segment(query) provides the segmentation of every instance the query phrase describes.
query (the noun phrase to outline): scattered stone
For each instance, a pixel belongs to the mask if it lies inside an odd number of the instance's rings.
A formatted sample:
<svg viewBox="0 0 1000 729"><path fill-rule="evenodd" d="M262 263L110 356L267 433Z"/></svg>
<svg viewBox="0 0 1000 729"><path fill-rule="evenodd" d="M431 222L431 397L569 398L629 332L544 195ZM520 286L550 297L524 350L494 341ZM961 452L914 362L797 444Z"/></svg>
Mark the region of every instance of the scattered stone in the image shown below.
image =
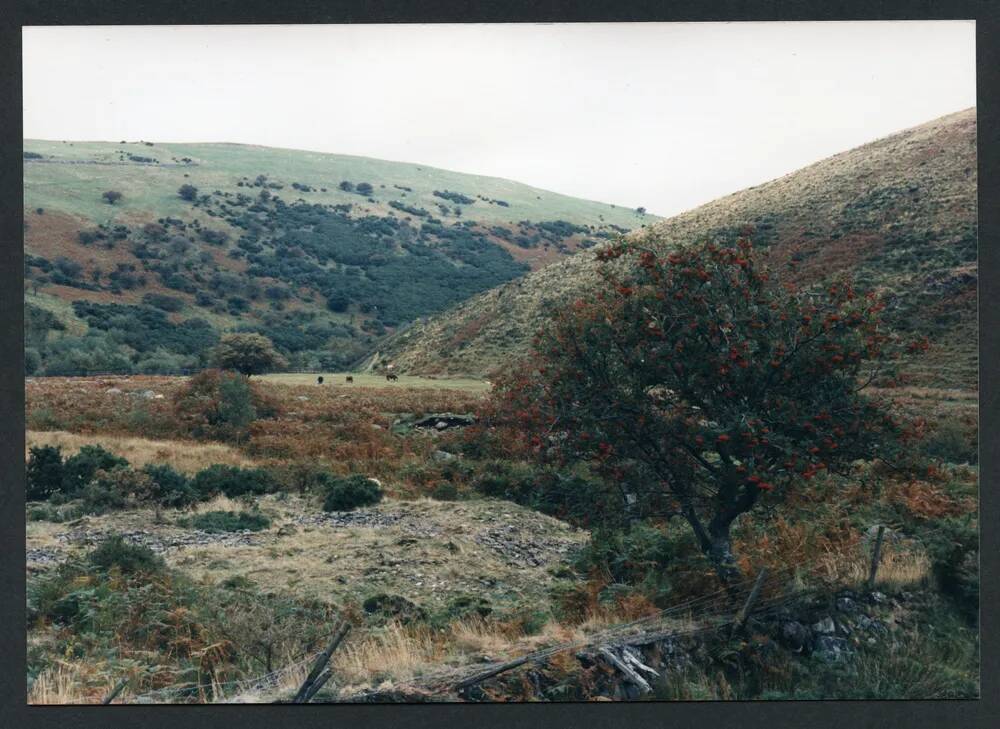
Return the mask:
<svg viewBox="0 0 1000 729"><path fill-rule="evenodd" d="M306 396L302 395L296 397L296 399L304 402L309 401L310 398Z"/></svg>
<svg viewBox="0 0 1000 729"><path fill-rule="evenodd" d="M836 606L839 611L846 613L851 613L856 611L857 607L856 603L850 597L841 597L836 600Z"/></svg>
<svg viewBox="0 0 1000 729"><path fill-rule="evenodd" d="M836 631L836 626L832 618L828 616L813 625L812 630L817 633L823 635L833 635Z"/></svg>
<svg viewBox="0 0 1000 729"><path fill-rule="evenodd" d="M106 394L113 395L118 395L122 393L122 389L115 387L113 387L106 390Z"/></svg>
<svg viewBox="0 0 1000 729"><path fill-rule="evenodd" d="M781 636L784 643L790 648L796 652L801 652L805 647L809 645L811 638L811 633L807 627L796 621L790 621L783 624Z"/></svg>
<svg viewBox="0 0 1000 729"><path fill-rule="evenodd" d="M442 450L435 450L432 456L433 460L439 462L448 462L453 460L457 457L455 455Z"/></svg>
<svg viewBox="0 0 1000 729"><path fill-rule="evenodd" d="M850 649L848 641L843 638L834 637L827 635L822 635L817 638L816 646L813 655L825 662L830 663L835 663L843 660L850 654Z"/></svg>

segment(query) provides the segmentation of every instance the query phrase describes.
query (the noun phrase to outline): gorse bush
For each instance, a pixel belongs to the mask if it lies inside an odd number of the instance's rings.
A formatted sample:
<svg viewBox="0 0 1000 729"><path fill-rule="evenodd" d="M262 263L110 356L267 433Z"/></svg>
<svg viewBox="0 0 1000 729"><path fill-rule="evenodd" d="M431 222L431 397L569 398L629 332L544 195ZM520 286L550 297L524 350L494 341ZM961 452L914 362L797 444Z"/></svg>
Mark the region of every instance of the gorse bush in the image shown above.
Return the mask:
<svg viewBox="0 0 1000 729"><path fill-rule="evenodd" d="M247 495L259 495L275 490L277 484L269 472L261 468L244 469L234 466L215 464L197 473L191 481L190 485L201 501L221 494L230 497L237 497Z"/></svg>
<svg viewBox="0 0 1000 729"><path fill-rule="evenodd" d="M73 496L79 493L94 477L99 470L109 472L120 467L127 468L129 464L127 460L114 454L98 445L84 445L77 454L67 458L63 466L63 481L61 491L68 496Z"/></svg>
<svg viewBox="0 0 1000 729"><path fill-rule="evenodd" d="M126 574L135 573L150 573L162 570L165 566L162 558L156 555L149 547L127 543L121 536L116 535L106 540L87 556L88 562L98 568L104 570L115 568Z"/></svg>
<svg viewBox="0 0 1000 729"><path fill-rule="evenodd" d="M26 472L26 501L40 501L45 500L61 490L63 481L63 461L60 447L51 446L38 446L30 448Z"/></svg>
<svg viewBox="0 0 1000 729"><path fill-rule="evenodd" d="M381 501L383 495L382 490L376 482L362 475L355 474L346 477L334 479L328 484L323 506L324 511L349 511L358 507L372 505Z"/></svg>
<svg viewBox="0 0 1000 729"><path fill-rule="evenodd" d="M249 512L213 511L196 515L183 521L183 525L211 533L243 531L260 531L269 527L271 523L270 519L262 514Z"/></svg>
<svg viewBox="0 0 1000 729"><path fill-rule="evenodd" d="M149 480L151 498L160 505L173 508L185 508L199 501L199 495L187 477L166 464L148 464L141 470Z"/></svg>

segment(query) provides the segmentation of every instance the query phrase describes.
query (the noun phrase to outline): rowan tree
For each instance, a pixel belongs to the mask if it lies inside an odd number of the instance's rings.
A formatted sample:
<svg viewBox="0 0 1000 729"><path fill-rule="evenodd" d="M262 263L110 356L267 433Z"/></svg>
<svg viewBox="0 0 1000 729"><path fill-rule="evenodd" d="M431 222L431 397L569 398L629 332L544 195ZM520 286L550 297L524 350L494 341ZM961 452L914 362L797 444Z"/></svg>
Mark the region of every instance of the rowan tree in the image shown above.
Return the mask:
<svg viewBox="0 0 1000 729"><path fill-rule="evenodd" d="M213 352L213 362L222 369L234 370L248 376L281 369L287 366L286 360L278 353L270 339L257 333L231 333L223 336Z"/></svg>
<svg viewBox="0 0 1000 729"><path fill-rule="evenodd" d="M766 498L777 504L791 490L805 487L822 470L842 470L858 459L888 457L907 432L880 400L867 395L866 386L890 370L898 345L879 319L883 305L873 295L859 296L847 281L805 292L777 280L759 261L749 241L742 237L734 244L689 244L666 254L624 241L600 251L603 284L592 301L579 300L556 315L534 340L532 353L523 367L512 367L496 383L486 414L490 425L508 433L510 447L547 462L590 462L599 474L620 486L623 504L639 517L679 518L685 521L724 582L739 576L730 535L732 524Z"/></svg>

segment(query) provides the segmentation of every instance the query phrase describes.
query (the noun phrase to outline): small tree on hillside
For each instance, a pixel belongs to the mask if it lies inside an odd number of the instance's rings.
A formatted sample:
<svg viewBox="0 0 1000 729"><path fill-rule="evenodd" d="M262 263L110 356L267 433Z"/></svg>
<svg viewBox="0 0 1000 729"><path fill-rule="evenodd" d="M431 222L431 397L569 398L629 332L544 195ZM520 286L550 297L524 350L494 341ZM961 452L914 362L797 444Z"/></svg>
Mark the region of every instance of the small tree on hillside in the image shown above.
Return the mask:
<svg viewBox="0 0 1000 729"><path fill-rule="evenodd" d="M895 349L878 316L883 306L871 296L859 297L847 282L807 294L777 283L757 262L749 242L741 238L736 246L705 245L682 247L667 255L622 242L600 252L605 285L593 301L576 301L535 339L533 355L524 367L512 367L496 385L487 420L508 434L510 446L544 461L589 462L608 480L620 486L624 502L632 502L639 517L683 518L724 582L738 576L729 533L734 522L764 499L777 504L788 491L805 486L819 471L843 468L857 459L886 458L898 436L908 435L879 402L864 396L863 389L882 369Z"/></svg>
<svg viewBox="0 0 1000 729"><path fill-rule="evenodd" d="M287 366L285 359L278 353L270 339L257 333L235 333L224 335L213 352L213 362L222 369L235 370L247 376L281 369Z"/></svg>
<svg viewBox="0 0 1000 729"><path fill-rule="evenodd" d="M102 197L108 204L113 205L121 199L123 198L123 194L120 191L110 190L106 191L102 194Z"/></svg>
<svg viewBox="0 0 1000 729"><path fill-rule="evenodd" d="M178 188L178 196L187 201L195 201L197 198L198 188L190 184L184 184Z"/></svg>

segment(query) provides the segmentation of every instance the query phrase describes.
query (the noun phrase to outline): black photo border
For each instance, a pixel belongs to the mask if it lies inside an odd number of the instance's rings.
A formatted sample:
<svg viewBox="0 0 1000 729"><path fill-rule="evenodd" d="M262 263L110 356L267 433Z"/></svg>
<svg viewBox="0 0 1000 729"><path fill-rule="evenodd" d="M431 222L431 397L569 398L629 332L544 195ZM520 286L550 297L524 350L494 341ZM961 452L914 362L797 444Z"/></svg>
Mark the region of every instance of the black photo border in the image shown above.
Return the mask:
<svg viewBox="0 0 1000 729"><path fill-rule="evenodd" d="M710 727L849 727L859 729L894 726L975 728L1000 726L1000 669L996 604L1000 603L1000 499L996 491L1000 469L1000 337L1000 201L997 196L1000 178L1000 3L995 0L798 0L636 0L559 2L554 0L425 0L410 3L366 0L36 0L15 3L0 1L0 268L0 330L4 345L0 369L0 633L0 726L57 728L137 726L195 729L230 724L252 729L327 727L502 727L506 729L565 726ZM981 699L972 701L618 702L614 703L524 704L136 706L29 706L26 702L23 314L23 229L21 67L21 26L29 25L277 24L308 23L730 21L919 20L971 19L976 21L977 71L979 223L981 622Z"/></svg>

